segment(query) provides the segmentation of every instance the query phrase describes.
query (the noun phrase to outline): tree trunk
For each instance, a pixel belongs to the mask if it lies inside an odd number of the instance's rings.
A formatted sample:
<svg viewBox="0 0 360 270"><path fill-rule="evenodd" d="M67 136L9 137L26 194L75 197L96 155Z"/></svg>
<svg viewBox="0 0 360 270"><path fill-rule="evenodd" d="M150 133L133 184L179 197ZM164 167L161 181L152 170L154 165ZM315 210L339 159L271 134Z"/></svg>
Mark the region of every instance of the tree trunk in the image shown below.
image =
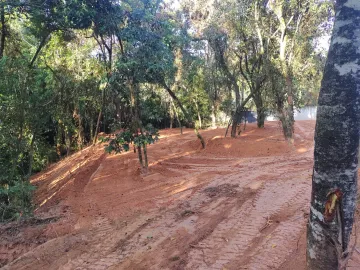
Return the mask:
<svg viewBox="0 0 360 270"><path fill-rule="evenodd" d="M189 123L189 124L193 124L193 122L190 116L187 112L183 106L181 102L177 97L173 91L164 83L163 84L163 85L168 92L169 94L172 98L177 104L180 108L184 114L185 117ZM195 130L194 130L201 143L203 148L205 148L205 141L200 133L196 127L195 126ZM181 130L181 135L182 133L182 128Z"/></svg>
<svg viewBox="0 0 360 270"><path fill-rule="evenodd" d="M30 69L32 67L38 57L39 54L42 49L45 45L49 36L51 35L49 34L45 36L44 36L39 45L29 65Z"/></svg>
<svg viewBox="0 0 360 270"><path fill-rule="evenodd" d="M0 9L0 17L1 29L0 46L0 60L3 57L5 48L6 31L5 18L5 13L4 6L1 6Z"/></svg>
<svg viewBox="0 0 360 270"><path fill-rule="evenodd" d="M195 128L194 131L196 135L200 141L203 149L205 149L206 145L205 141L199 132L197 128Z"/></svg>
<svg viewBox="0 0 360 270"><path fill-rule="evenodd" d="M94 126L92 116L90 119L90 128L89 126L90 130L90 141L93 141L94 137L94 129L93 124Z"/></svg>
<svg viewBox="0 0 360 270"><path fill-rule="evenodd" d="M281 108L281 115L280 119L282 123L283 131L285 137L288 141L293 142L294 126L294 108L293 97L292 84L292 80L289 68L286 64L285 61L283 64L284 74L286 85L287 100L286 104L284 99L283 106L283 108Z"/></svg>
<svg viewBox="0 0 360 270"><path fill-rule="evenodd" d="M202 127L202 121L198 105L196 101L194 103L196 107L198 117L199 125L200 130Z"/></svg>
<svg viewBox="0 0 360 270"><path fill-rule="evenodd" d="M345 269L349 242L354 220L354 215L357 203L357 188L358 156L360 125L360 95L359 91L360 81L360 52L358 48L360 40L360 13L360 5L358 1L346 0L338 0L335 8L336 14L333 33L327 61L324 72L318 103L317 121L315 134L314 165L310 214L307 236L307 265L309 270Z"/></svg>
<svg viewBox="0 0 360 270"><path fill-rule="evenodd" d="M240 91L238 84L237 86L236 78L234 82L233 81L234 87L235 97L236 103L236 107L238 107L239 106L241 102Z"/></svg>
<svg viewBox="0 0 360 270"><path fill-rule="evenodd" d="M266 116L262 98L260 93L257 91L258 94L255 94L254 97L254 102L256 106L257 114L257 124L258 128L263 128Z"/></svg>
<svg viewBox="0 0 360 270"><path fill-rule="evenodd" d="M100 126L100 122L102 115L102 107L99 112L99 113L98 117L95 131L93 141L93 145L95 145L96 144L99 131Z"/></svg>
<svg viewBox="0 0 360 270"><path fill-rule="evenodd" d="M187 112L183 106L181 102L177 97L173 91L164 83L163 82L163 86L167 91L173 100L179 107L183 113L185 117L189 122L190 123L192 122Z"/></svg>
<svg viewBox="0 0 360 270"><path fill-rule="evenodd" d="M172 100L171 102L173 109L174 112L177 120L178 122L179 128L180 126L180 131L181 135L183 134L183 130L181 122L175 106Z"/></svg>
<svg viewBox="0 0 360 270"><path fill-rule="evenodd" d="M145 161L144 166L144 173L147 174L148 170L148 162L147 149L147 145L145 144L143 144L144 160Z"/></svg>
<svg viewBox="0 0 360 270"><path fill-rule="evenodd" d="M66 151L67 151L66 155L69 156L71 149L71 141L72 139L71 140L71 136L72 138L71 133L68 127L65 127L65 135Z"/></svg>
<svg viewBox="0 0 360 270"><path fill-rule="evenodd" d="M84 138L84 131L82 118L81 111L81 106L79 106L78 121L78 149L82 150L81 149L83 148Z"/></svg>
<svg viewBox="0 0 360 270"><path fill-rule="evenodd" d="M103 116L103 132L106 133L106 112L104 109Z"/></svg>
<svg viewBox="0 0 360 270"><path fill-rule="evenodd" d="M232 122L232 126L231 137L236 137L237 117L240 112L241 114L241 111L247 103L253 96L253 93L251 93L236 109L234 114L229 122L225 135L226 138L228 131L228 130Z"/></svg>
<svg viewBox="0 0 360 270"><path fill-rule="evenodd" d="M29 180L32 174L33 159L34 153L34 146L35 138L35 134L33 134L30 145L29 156L29 164L28 173L26 177L26 180Z"/></svg>
<svg viewBox="0 0 360 270"><path fill-rule="evenodd" d="M266 116L265 110L263 106L259 107L261 106L257 107L257 124L258 128L264 128L264 124Z"/></svg>
<svg viewBox="0 0 360 270"><path fill-rule="evenodd" d="M279 58L283 75L285 79L285 91L287 95L287 102L283 101L281 110L279 107L280 118L282 124L284 136L288 141L293 142L294 122L294 110L293 99L292 82L290 70L289 65L290 65L290 61L286 59L286 51L289 46L287 46L288 41L287 28L288 27L285 21L284 6L285 2L280 0L278 4L275 0L272 7L278 19L279 23L280 32L281 34L279 38ZM290 45L290 50L292 49Z"/></svg>
<svg viewBox="0 0 360 270"><path fill-rule="evenodd" d="M212 128L216 128L216 112L215 105L212 105L211 120L212 118Z"/></svg>
<svg viewBox="0 0 360 270"><path fill-rule="evenodd" d="M115 98L114 103L116 110L116 118L118 125L116 128L120 128L121 130L122 124L121 126L122 118L122 111L121 102L119 98Z"/></svg>
<svg viewBox="0 0 360 270"><path fill-rule="evenodd" d="M289 120L291 133L291 138L293 137L294 131L294 109L293 92L293 88L292 75L290 71L290 67L287 67L286 78L287 96L287 115Z"/></svg>
<svg viewBox="0 0 360 270"><path fill-rule="evenodd" d="M170 129L174 128L173 127L174 117L174 113L172 109L171 102L169 108L170 122Z"/></svg>
<svg viewBox="0 0 360 270"><path fill-rule="evenodd" d="M100 122L103 112L105 105L105 95L106 87L103 89L102 93L102 97L101 106L98 117L95 131L94 135L93 144L94 145L96 144L99 131L100 131Z"/></svg>
<svg viewBox="0 0 360 270"><path fill-rule="evenodd" d="M242 105L242 108L240 110L236 110L233 115L232 119L232 123L231 136L233 138L235 138L237 133L236 130L237 132L237 127L238 123L241 118L241 111L243 107Z"/></svg>
<svg viewBox="0 0 360 270"><path fill-rule="evenodd" d="M141 146L137 146L137 149L139 162L141 166L141 167L142 172L144 168L144 164L143 159Z"/></svg>

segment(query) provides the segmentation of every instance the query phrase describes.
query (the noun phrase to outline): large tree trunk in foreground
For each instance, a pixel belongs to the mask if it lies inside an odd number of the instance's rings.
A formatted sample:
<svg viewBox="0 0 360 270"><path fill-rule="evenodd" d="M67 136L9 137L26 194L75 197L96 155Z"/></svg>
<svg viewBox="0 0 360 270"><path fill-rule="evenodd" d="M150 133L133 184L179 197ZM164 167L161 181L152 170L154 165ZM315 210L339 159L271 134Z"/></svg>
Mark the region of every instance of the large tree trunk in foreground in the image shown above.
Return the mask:
<svg viewBox="0 0 360 270"><path fill-rule="evenodd" d="M307 243L307 269L318 270L344 269L348 256L349 241L354 221L354 214L357 202L357 182L360 121L360 52L359 48L360 40L360 1L348 0L338 0L336 6L336 15L332 39L323 78L318 105L317 123L315 133L314 170L313 174L310 219L308 224Z"/></svg>

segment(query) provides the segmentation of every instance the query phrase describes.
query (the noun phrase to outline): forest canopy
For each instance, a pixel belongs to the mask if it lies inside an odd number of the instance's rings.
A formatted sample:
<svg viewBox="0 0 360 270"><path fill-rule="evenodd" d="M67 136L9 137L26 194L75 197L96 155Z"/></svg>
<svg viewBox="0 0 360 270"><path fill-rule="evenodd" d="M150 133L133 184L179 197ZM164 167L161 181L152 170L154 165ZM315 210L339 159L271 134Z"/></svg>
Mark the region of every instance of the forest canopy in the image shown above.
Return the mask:
<svg viewBox="0 0 360 270"><path fill-rule="evenodd" d="M29 181L31 175L71 153L96 142L100 132L109 133L125 129L135 132L149 124L158 129L187 126L199 130L212 126L232 125L231 136L235 137L241 111L251 110L257 113L258 128L262 128L267 114L276 115L281 122L285 137L291 141L293 133L294 111L304 106L316 104L326 55L319 46L319 42L330 33L333 19L333 7L330 1L277 0L267 1L230 0L220 1L203 0L178 2L142 0L117 1L111 0L72 0L68 1L50 0L0 0L0 172L0 222L31 213L31 196L33 189Z"/></svg>

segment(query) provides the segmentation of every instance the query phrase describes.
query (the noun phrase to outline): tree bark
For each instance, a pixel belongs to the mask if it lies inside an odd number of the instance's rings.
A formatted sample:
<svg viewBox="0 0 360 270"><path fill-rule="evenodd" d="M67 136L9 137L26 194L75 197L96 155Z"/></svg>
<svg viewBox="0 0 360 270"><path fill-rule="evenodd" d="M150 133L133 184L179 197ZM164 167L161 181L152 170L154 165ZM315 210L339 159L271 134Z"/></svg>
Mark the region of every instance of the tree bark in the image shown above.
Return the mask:
<svg viewBox="0 0 360 270"><path fill-rule="evenodd" d="M29 66L31 69L34 64L36 60L37 59L40 52L45 45L47 41L49 36L51 35L49 34L45 36L44 36L39 45L29 65Z"/></svg>
<svg viewBox="0 0 360 270"><path fill-rule="evenodd" d="M82 118L80 105L79 107L78 122L78 147L81 151L82 150L84 142L84 131Z"/></svg>
<svg viewBox="0 0 360 270"><path fill-rule="evenodd" d="M116 97L114 100L114 104L116 109L116 118L118 125L116 128L120 128L121 130L122 124L121 126L122 118L122 108L120 99Z"/></svg>
<svg viewBox="0 0 360 270"><path fill-rule="evenodd" d="M147 146L144 142L143 146L144 158L144 173L147 174L148 170L148 161L147 150Z"/></svg>
<svg viewBox="0 0 360 270"><path fill-rule="evenodd" d="M257 105L257 124L258 128L264 128L265 119L266 117L265 110L263 106L259 106L259 108Z"/></svg>
<svg viewBox="0 0 360 270"><path fill-rule="evenodd" d="M66 156L69 156L71 151L71 144L72 138L71 133L69 127L65 127L65 136L66 152L67 150Z"/></svg>
<svg viewBox="0 0 360 270"><path fill-rule="evenodd" d="M173 108L174 114L175 112L176 119L177 119L180 130L181 136L183 133L183 129L178 113L175 106L173 102L173 101L172 99L171 104Z"/></svg>
<svg viewBox="0 0 360 270"><path fill-rule="evenodd" d="M101 107L98 116L96 127L93 140L93 145L95 145L97 141L98 135L98 134L100 131L100 122L103 112L105 105L105 100L106 92L107 85L106 85L103 90L102 92L102 96Z"/></svg>
<svg viewBox="0 0 360 270"><path fill-rule="evenodd" d="M257 124L258 128L263 128L266 116L262 98L261 93L259 93L259 89L258 92L257 90L255 95L254 93L254 102L256 106L257 114Z"/></svg>
<svg viewBox="0 0 360 270"><path fill-rule="evenodd" d="M169 108L170 122L170 129L174 128L173 127L174 119L174 111L173 113L171 102Z"/></svg>
<svg viewBox="0 0 360 270"><path fill-rule="evenodd" d="M93 140L93 145L95 145L96 144L99 131L100 126L100 122L102 115L102 109L103 111L102 107L99 112L99 113L96 126Z"/></svg>
<svg viewBox="0 0 360 270"><path fill-rule="evenodd" d="M90 117L90 128L89 126L90 132L90 141L93 141L94 137L94 130L93 123L93 119L94 118Z"/></svg>
<svg viewBox="0 0 360 270"><path fill-rule="evenodd" d="M360 39L360 2L351 0L337 0L335 8L335 22L329 51L322 82L318 104L317 121L315 135L314 164L310 213L307 235L307 266L309 270L345 269L349 242L352 229L357 201L357 184L360 119L360 53L359 49Z"/></svg>
<svg viewBox="0 0 360 270"><path fill-rule="evenodd" d="M199 128L201 129L202 127L202 121L198 105L196 101L194 101L194 102L197 112L199 124Z"/></svg>
<svg viewBox="0 0 360 270"><path fill-rule="evenodd" d="M180 101L175 94L164 82L163 85L168 92L169 94L172 98L175 101L182 111L189 124L193 124L193 122L190 116L185 109ZM200 133L196 127L195 128L195 133L200 141L202 145L203 150L206 146L205 141ZM182 130L181 128L181 132L182 134Z"/></svg>
<svg viewBox="0 0 360 270"><path fill-rule="evenodd" d="M239 108L238 106L236 107L241 109L236 109L234 113L232 118L232 122L231 137L234 138L236 137L237 131L236 133L237 129L238 122L241 118L241 110L242 110L244 106L240 106Z"/></svg>
<svg viewBox="0 0 360 270"><path fill-rule="evenodd" d="M285 105L282 109L282 117L280 118L282 122L284 136L288 141L293 142L294 126L294 107L292 85L293 84L290 71L290 68L284 60L283 67L283 71L285 79L285 84L287 96L286 103L288 104L282 103Z"/></svg>
<svg viewBox="0 0 360 270"><path fill-rule="evenodd" d="M4 54L5 47L6 33L5 16L5 11L4 6L1 6L0 9L0 17L1 29L0 46L0 58L1 60Z"/></svg>
<svg viewBox="0 0 360 270"><path fill-rule="evenodd" d="M232 122L233 124L232 129L232 133L234 132L235 132L234 136L232 135L232 137L237 137L236 136L236 124L235 126L235 130L233 130L234 126L234 121L236 122L237 119L235 117L237 116L237 112L241 112L241 111L247 103L253 96L253 93L251 93L236 109L235 113L234 114L229 122L225 135L226 138L228 131L228 130Z"/></svg>
<svg viewBox="0 0 360 270"><path fill-rule="evenodd" d="M144 164L143 159L141 146L137 146L138 158L139 162L141 166L141 167L142 172L144 168Z"/></svg>
<svg viewBox="0 0 360 270"><path fill-rule="evenodd" d="M294 106L293 101L292 80L290 72L290 62L286 58L286 52L288 40L287 30L288 32L288 25L285 20L285 14L284 10L285 1L281 0L273 3L273 8L279 22L280 35L279 40L279 58L283 75L285 79L285 91L287 95L287 102L283 102L282 104L280 120L282 124L283 129L283 133L286 139L292 143L293 142L294 124ZM294 17L292 16L289 21L290 23ZM296 26L299 27L299 24Z"/></svg>
<svg viewBox="0 0 360 270"><path fill-rule="evenodd" d="M34 147L35 137L35 133L33 133L30 145L29 156L29 165L28 172L26 178L27 182L29 180L32 174L32 169L34 157Z"/></svg>
<svg viewBox="0 0 360 270"><path fill-rule="evenodd" d="M170 96L173 100L179 107L183 113L185 117L189 122L189 123L193 123L192 122L189 116L188 115L187 111L186 111L181 102L177 97L173 91L171 90L169 86L168 86L164 83L163 82L163 87L166 89Z"/></svg>
<svg viewBox="0 0 360 270"><path fill-rule="evenodd" d="M216 110L215 105L212 105L211 120L212 118L212 128L216 128Z"/></svg>

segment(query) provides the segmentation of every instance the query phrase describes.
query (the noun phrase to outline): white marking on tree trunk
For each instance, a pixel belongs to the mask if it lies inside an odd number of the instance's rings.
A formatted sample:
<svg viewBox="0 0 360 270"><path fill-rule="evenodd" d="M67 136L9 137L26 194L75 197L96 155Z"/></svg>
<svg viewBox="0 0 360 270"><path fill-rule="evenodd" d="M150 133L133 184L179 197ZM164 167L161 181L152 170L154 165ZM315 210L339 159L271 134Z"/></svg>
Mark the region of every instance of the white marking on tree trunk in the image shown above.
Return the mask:
<svg viewBox="0 0 360 270"><path fill-rule="evenodd" d="M353 42L349 39L342 37L335 37L332 41L333 46L335 44L344 44L351 43Z"/></svg>
<svg viewBox="0 0 360 270"><path fill-rule="evenodd" d="M316 204L320 206L321 204L322 206L321 202L315 199L314 202Z"/></svg>
<svg viewBox="0 0 360 270"><path fill-rule="evenodd" d="M323 180L321 175L316 172L314 168L313 177L313 179L315 183L320 183L321 180ZM319 107L318 109L318 115L319 113Z"/></svg>
<svg viewBox="0 0 360 270"><path fill-rule="evenodd" d="M338 105L334 105L330 106L324 105L318 106L318 116L327 117L325 118L332 117L333 117L339 114L345 113L347 110L347 108L339 104ZM316 177L320 177L322 181L323 180L328 176L324 175L324 176L317 173L316 172Z"/></svg>
<svg viewBox="0 0 360 270"><path fill-rule="evenodd" d="M321 241L323 236L322 229L318 224L314 222L310 222L311 230L311 232L313 236L317 241Z"/></svg>
<svg viewBox="0 0 360 270"><path fill-rule="evenodd" d="M353 178L355 174L357 174L358 169L356 168L354 169L346 169L344 172L345 175L351 179Z"/></svg>
<svg viewBox="0 0 360 270"><path fill-rule="evenodd" d="M360 65L357 64L357 61L352 61L354 62L349 62L342 65L335 64L334 66L337 71L339 72L340 76L341 76L358 71L360 69Z"/></svg>
<svg viewBox="0 0 360 270"><path fill-rule="evenodd" d="M338 31L339 29L340 28L346 25L348 25L352 23L352 21L350 20L338 20L340 21L336 21L334 25L334 31Z"/></svg>
<svg viewBox="0 0 360 270"><path fill-rule="evenodd" d="M316 254L314 250L311 248L309 248L308 253L309 251L309 255L311 259L315 259L316 258Z"/></svg>
<svg viewBox="0 0 360 270"><path fill-rule="evenodd" d="M323 215L312 206L311 205L311 210L312 214L316 216L320 221L324 221Z"/></svg>
<svg viewBox="0 0 360 270"><path fill-rule="evenodd" d="M343 5L350 8L351 8L355 10L360 10L360 1L358 0L349 0Z"/></svg>

